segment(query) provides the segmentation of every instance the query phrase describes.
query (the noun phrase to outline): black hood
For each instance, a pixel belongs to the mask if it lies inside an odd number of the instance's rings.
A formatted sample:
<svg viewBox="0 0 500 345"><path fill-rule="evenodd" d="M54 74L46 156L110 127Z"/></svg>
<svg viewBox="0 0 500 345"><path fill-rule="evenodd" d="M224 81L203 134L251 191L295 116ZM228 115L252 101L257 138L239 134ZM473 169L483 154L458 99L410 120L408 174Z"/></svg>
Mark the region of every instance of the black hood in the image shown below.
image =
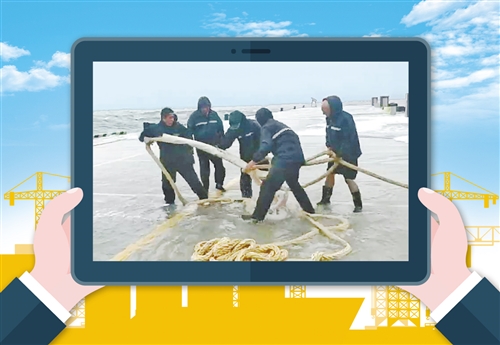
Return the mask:
<svg viewBox="0 0 500 345"><path fill-rule="evenodd" d="M273 117L272 113L269 109L265 108L260 108L256 113L255 118L257 122L258 122L260 126L264 126L265 124L269 119L273 119Z"/></svg>
<svg viewBox="0 0 500 345"><path fill-rule="evenodd" d="M233 129L239 129L240 127L244 127L246 124L247 119L245 115L241 112L237 110L232 112L229 115L229 120L230 128Z"/></svg>
<svg viewBox="0 0 500 345"><path fill-rule="evenodd" d="M337 96L329 96L324 99L324 101L325 99L328 103L332 112L332 114L338 113L343 111L343 105L341 99Z"/></svg>
<svg viewBox="0 0 500 345"><path fill-rule="evenodd" d="M208 97L204 96L199 98L197 108L199 110L201 110L202 107L207 106L211 109L211 103Z"/></svg>

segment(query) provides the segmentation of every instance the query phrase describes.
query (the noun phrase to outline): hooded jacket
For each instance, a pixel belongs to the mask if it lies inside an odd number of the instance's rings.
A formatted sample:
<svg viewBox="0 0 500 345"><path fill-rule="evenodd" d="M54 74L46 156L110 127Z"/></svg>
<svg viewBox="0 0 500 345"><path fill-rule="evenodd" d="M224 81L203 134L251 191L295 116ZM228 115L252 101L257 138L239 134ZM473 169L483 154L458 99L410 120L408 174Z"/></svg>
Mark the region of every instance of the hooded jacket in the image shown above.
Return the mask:
<svg viewBox="0 0 500 345"><path fill-rule="evenodd" d="M305 164L305 159L298 135L294 131L284 124L278 121L274 120L272 113L266 108L262 108L256 112L256 120L261 126L261 141L259 149L253 156L253 162L261 162L267 155L270 151L273 154L272 165L279 165L289 163L296 163Z"/></svg>
<svg viewBox="0 0 500 345"><path fill-rule="evenodd" d="M206 97L201 97L198 101L198 105L197 110L192 113L189 118L187 123L187 127L189 130L189 134L193 136L195 140L208 144L213 145L219 144L221 138L224 134L224 129L222 121L217 113L211 109L211 101ZM208 116L204 116L201 111L202 106L209 106L210 110Z"/></svg>
<svg viewBox="0 0 500 345"><path fill-rule="evenodd" d="M257 150L259 149L261 136L261 128L257 121L251 119L247 119L245 115L240 112L242 119L238 129L233 129L229 128L218 146L224 150L232 146L233 142L238 138L239 144L240 158L246 162L250 161Z"/></svg>
<svg viewBox="0 0 500 345"><path fill-rule="evenodd" d="M357 130L353 117L350 113L344 111L342 101L337 97L331 96L326 99L329 104L332 114L326 118L326 146L336 153L337 156L342 158L347 161L353 161L359 158L362 153L360 146Z"/></svg>
<svg viewBox="0 0 500 345"><path fill-rule="evenodd" d="M157 142L160 149L160 159L167 167L172 165L177 166L180 164L194 164L193 149L188 145L173 144L161 142ZM185 138L192 139L187 128L178 122L177 114L174 117L174 122L172 126L167 126L162 120L155 124L146 122L142 124L144 129L139 138L142 143L145 137L160 137L164 134L183 137Z"/></svg>

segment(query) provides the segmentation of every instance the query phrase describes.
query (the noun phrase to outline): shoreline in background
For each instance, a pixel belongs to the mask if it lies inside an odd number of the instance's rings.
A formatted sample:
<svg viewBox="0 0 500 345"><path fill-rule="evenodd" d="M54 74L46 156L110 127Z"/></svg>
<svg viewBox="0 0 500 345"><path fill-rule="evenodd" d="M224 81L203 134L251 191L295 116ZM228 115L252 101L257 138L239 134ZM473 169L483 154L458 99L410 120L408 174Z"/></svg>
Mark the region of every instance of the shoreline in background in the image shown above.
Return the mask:
<svg viewBox="0 0 500 345"><path fill-rule="evenodd" d="M127 111L142 111L146 112L159 111L164 107L170 107L174 109L174 111L188 111L191 109L196 110L196 101L193 106L173 107L167 104L163 106L153 108L131 108L109 109L93 109L93 112L104 112ZM280 103L264 105L257 104L241 105L218 105L214 104L213 109L219 108L228 109L226 108L248 107L285 107L292 106L303 105L311 107L311 100L308 101L287 103ZM371 98L364 100L342 100L344 105L371 105ZM402 98L398 97L393 99L389 98L390 103L394 102L399 104L406 103L404 96ZM320 107L321 99L317 99L317 107Z"/></svg>
<svg viewBox="0 0 500 345"><path fill-rule="evenodd" d="M118 140L136 139L143 128L143 122L159 122L159 111L120 110L114 111L94 112L93 121L93 127L94 145L100 145ZM379 138L383 133L376 133L381 126L393 123L390 133L386 132L382 135L392 137L394 133L392 129L401 130L393 127L407 126L408 122L405 112L401 112L391 115L379 107L371 105L371 100L361 102L345 102L345 110L353 115L357 123L358 130L360 135L375 135ZM295 129L310 132L315 127L320 128L323 135L325 118L321 111L320 105L316 106L297 104L267 105L276 117L282 118L284 123L291 125L299 120L309 122L304 126L300 123ZM233 108L214 107L226 127L228 121L224 119L226 114L237 109L244 113L247 117L253 119L256 112L261 106L246 107L242 106L232 107ZM193 109L186 110L174 109L178 115L179 123L186 125L189 116ZM391 100L398 104L406 104L397 100ZM406 129L401 135L407 136ZM317 136L320 132L315 131Z"/></svg>

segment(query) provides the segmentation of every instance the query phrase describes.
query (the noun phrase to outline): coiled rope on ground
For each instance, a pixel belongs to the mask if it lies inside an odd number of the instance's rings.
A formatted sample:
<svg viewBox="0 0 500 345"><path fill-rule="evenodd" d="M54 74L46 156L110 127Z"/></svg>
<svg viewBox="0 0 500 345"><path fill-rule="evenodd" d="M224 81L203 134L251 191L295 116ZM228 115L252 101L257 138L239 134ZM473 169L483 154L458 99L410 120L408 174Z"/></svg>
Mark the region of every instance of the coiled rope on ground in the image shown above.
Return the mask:
<svg viewBox="0 0 500 345"><path fill-rule="evenodd" d="M195 246L191 260L196 261L303 261L309 260L314 261L329 261L346 256L352 250L348 242L332 233L331 230L346 230L350 227L346 219L339 217L327 215L311 215L303 212L304 217L310 217L310 221L318 228L313 228L310 232L291 240L267 244L257 244L255 240L251 239L231 239L227 237L213 239L208 241L202 241ZM310 258L294 259L288 257L288 251L279 247L304 243L321 232L330 239L340 242L345 248L333 253L316 252ZM319 223L313 219L315 217L321 217L340 220L340 224L333 226L327 227Z"/></svg>
<svg viewBox="0 0 500 345"><path fill-rule="evenodd" d="M329 261L341 259L350 253L352 249L349 243L332 232L335 231L344 231L351 227L347 219L338 216L319 214L310 214L301 210L299 214L314 227L311 231L294 239L286 241L267 244L257 244L254 239L232 239L228 237L217 238L196 243L191 261L310 261ZM155 142L164 142L174 144L186 144L228 161L241 169L245 168L247 163L230 153L210 145L189 139L163 134L163 137L145 138L146 150L157 164L173 188L176 195L185 207L179 212L137 242L130 245L114 257L111 261L123 261L166 231L176 225L182 220L195 212L198 206L208 206L215 203L229 203L238 202L249 203L249 199L232 199L220 195L214 198L189 202L183 197L169 173L161 162L151 149L150 145ZM287 250L282 247L306 242L318 234L322 234L331 240L340 243L344 248L331 253L316 252L309 258L289 258ZM334 161L334 165L327 172L302 186L306 188L319 182L335 170L340 164L359 171L388 183L408 189L408 185L381 176L363 169L337 158L331 158L317 159L328 154L327 150L306 159L305 166L323 164ZM261 169L269 168L269 165L257 165L255 170L247 172L255 183L260 186L266 174ZM286 208L286 204L289 188L282 186L280 190L285 193L284 197L281 201L276 196L270 211ZM319 222L317 218L337 219L339 224L332 226L325 226Z"/></svg>

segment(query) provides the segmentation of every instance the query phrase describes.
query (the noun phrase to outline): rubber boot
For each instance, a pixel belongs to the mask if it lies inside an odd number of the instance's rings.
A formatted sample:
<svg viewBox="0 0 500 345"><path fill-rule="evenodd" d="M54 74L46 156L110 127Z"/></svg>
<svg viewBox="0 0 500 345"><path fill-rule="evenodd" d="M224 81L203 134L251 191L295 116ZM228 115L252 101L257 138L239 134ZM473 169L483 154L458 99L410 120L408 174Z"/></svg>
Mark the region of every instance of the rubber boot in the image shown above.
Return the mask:
<svg viewBox="0 0 500 345"><path fill-rule="evenodd" d="M332 195L333 189L333 187L331 187L323 186L323 190L322 199L316 204L319 205L323 205L330 204L330 199Z"/></svg>
<svg viewBox="0 0 500 345"><path fill-rule="evenodd" d="M255 224L261 222L263 221L261 220L259 220L252 217L254 216L247 214L245 214L241 216L242 219L246 221L252 221L250 222Z"/></svg>
<svg viewBox="0 0 500 345"><path fill-rule="evenodd" d="M355 207L353 212L357 213L362 211L362 201L361 196L359 191L357 192L352 193L354 205Z"/></svg>

